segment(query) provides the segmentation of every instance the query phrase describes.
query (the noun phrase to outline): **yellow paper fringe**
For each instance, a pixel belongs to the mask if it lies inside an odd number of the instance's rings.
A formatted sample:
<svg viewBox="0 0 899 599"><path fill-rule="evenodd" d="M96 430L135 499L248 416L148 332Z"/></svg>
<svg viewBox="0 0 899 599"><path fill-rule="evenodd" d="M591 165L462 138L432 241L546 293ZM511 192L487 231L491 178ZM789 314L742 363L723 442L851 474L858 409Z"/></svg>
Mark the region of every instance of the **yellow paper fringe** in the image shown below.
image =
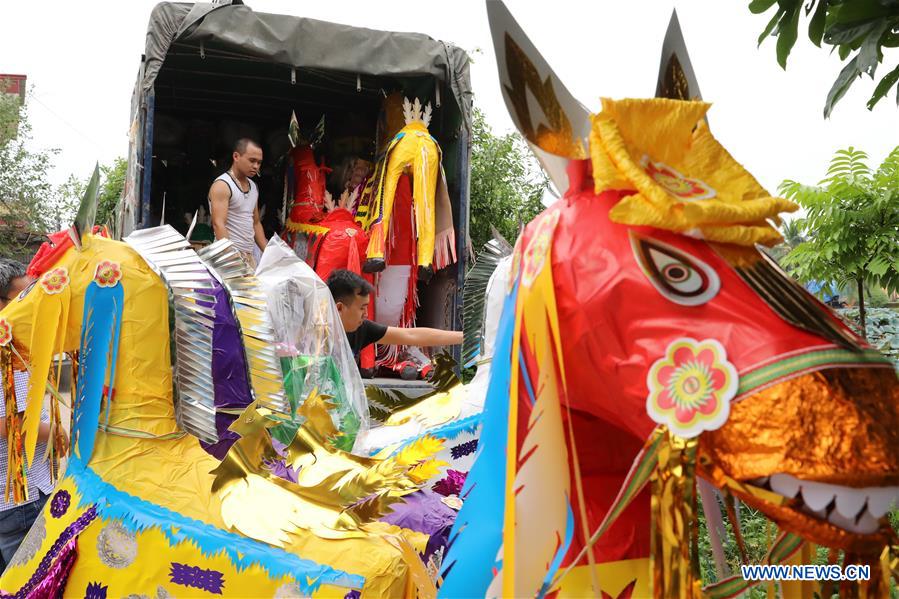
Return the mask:
<svg viewBox="0 0 899 599"><path fill-rule="evenodd" d="M404 563L408 566L410 583L414 588L414 594L408 594L419 599L436 599L437 593L437 589L434 581L430 577L425 566L414 547L405 539L399 536L392 535L384 537L388 542L400 551Z"/></svg>
<svg viewBox="0 0 899 599"><path fill-rule="evenodd" d="M9 347L1 347L0 352L0 372L2 372L4 395L5 399L8 465L4 500L9 503L11 495L14 502L18 504L28 500L27 473L25 466L22 427L22 420L19 414L16 396L12 352Z"/></svg>
<svg viewBox="0 0 899 599"><path fill-rule="evenodd" d="M416 440L409 444L395 456L394 460L399 464L403 466L411 466L430 458L443 449L443 440L427 435Z"/></svg>
<svg viewBox="0 0 899 599"><path fill-rule="evenodd" d="M59 461L66 453L66 437L61 424L60 407L61 402L59 388L62 372L62 354L58 358L56 370L51 370L51 377L49 384L50 397L49 401L50 411L50 431L47 442L47 448L43 458L49 464L51 482L55 484L59 477Z"/></svg>

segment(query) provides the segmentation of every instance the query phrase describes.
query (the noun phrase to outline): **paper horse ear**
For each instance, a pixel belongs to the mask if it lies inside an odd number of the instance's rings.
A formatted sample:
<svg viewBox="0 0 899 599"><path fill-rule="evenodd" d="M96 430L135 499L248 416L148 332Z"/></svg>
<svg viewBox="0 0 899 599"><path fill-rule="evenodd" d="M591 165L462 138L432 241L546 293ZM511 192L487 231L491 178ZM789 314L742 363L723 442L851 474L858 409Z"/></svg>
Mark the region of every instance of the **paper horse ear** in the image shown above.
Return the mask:
<svg viewBox="0 0 899 599"><path fill-rule="evenodd" d="M657 81L656 97L683 100L701 100L701 94L688 53L677 15L675 9L672 14L664 40L662 49L659 73Z"/></svg>
<svg viewBox="0 0 899 599"><path fill-rule="evenodd" d="M82 198L74 221L69 229L69 233L74 245L78 251L82 251L82 235L86 232L91 232L96 218L100 180L99 164L95 164L95 168L86 188Z"/></svg>
<svg viewBox="0 0 899 599"><path fill-rule="evenodd" d="M199 210L195 212L189 226L187 233L185 237L189 242L191 238L192 233L197 223L198 215Z"/></svg>
<svg viewBox="0 0 899 599"><path fill-rule="evenodd" d="M288 140L292 149L299 145L300 136L299 123L294 110L292 112L291 117L288 129Z"/></svg>
<svg viewBox="0 0 899 599"><path fill-rule="evenodd" d="M310 130L306 129L302 129L296 116L295 111L292 111L291 117L288 129L288 138L291 148L307 145L314 148L321 142L324 136L325 122L325 115L322 115L315 127Z"/></svg>
<svg viewBox="0 0 899 599"><path fill-rule="evenodd" d="M501 1L488 0L487 11L494 45L503 97L513 121L559 192L563 195L569 185L566 170L569 161L587 157L587 138L590 128L589 112L564 86Z"/></svg>
<svg viewBox="0 0 899 599"><path fill-rule="evenodd" d="M324 138L325 130L325 115L323 114L320 118L314 129L310 133L308 136L310 146L314 148L318 146Z"/></svg>

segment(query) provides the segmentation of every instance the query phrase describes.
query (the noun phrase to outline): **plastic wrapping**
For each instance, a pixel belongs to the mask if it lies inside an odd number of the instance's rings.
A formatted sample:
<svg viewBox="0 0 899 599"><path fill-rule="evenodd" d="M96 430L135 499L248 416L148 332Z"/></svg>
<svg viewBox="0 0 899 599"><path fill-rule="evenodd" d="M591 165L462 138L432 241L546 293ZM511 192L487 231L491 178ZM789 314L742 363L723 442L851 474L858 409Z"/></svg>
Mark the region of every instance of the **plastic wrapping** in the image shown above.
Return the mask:
<svg viewBox="0 0 899 599"><path fill-rule="evenodd" d="M358 433L367 431L369 427L369 415L362 380L356 365L334 301L326 285L307 264L297 257L287 244L275 236L270 240L257 269L256 276L265 291L268 309L275 332L278 353L285 379L285 387L294 412L314 388L330 398L332 420L342 436L332 440L337 448L351 450Z"/></svg>

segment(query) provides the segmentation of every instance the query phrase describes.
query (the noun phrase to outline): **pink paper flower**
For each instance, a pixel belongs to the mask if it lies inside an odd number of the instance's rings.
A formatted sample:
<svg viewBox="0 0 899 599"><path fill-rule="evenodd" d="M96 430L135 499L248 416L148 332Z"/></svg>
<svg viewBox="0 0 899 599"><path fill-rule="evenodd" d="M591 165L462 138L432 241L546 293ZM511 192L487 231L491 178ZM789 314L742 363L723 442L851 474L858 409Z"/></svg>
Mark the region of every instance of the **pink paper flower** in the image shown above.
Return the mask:
<svg viewBox="0 0 899 599"><path fill-rule="evenodd" d="M60 293L70 282L69 276L66 268L62 267L58 267L47 272L40 278L40 284L46 293L51 295Z"/></svg>
<svg viewBox="0 0 899 599"><path fill-rule="evenodd" d="M530 287L543 269L552 244L554 231L559 219L560 210L553 210L538 217L537 226L522 256L522 285Z"/></svg>
<svg viewBox="0 0 899 599"><path fill-rule="evenodd" d="M99 262L95 270L94 281L101 287L114 287L121 279L123 275L119 264L111 261L104 260Z"/></svg>
<svg viewBox="0 0 899 599"><path fill-rule="evenodd" d="M669 193L682 200L693 201L714 198L716 194L715 190L702 181L687 177L664 163L651 161L648 156L644 156L643 164L645 171L652 179Z"/></svg>
<svg viewBox="0 0 899 599"><path fill-rule="evenodd" d="M647 378L649 393L647 399L647 412L656 423L667 425L672 433L685 438L696 437L704 431L717 429L725 423L729 415L730 400L735 396L738 386L738 377L735 367L727 361L726 350L718 341L711 339L699 341L689 338L681 338L672 342L666 350L666 355L654 363L650 369Z"/></svg>

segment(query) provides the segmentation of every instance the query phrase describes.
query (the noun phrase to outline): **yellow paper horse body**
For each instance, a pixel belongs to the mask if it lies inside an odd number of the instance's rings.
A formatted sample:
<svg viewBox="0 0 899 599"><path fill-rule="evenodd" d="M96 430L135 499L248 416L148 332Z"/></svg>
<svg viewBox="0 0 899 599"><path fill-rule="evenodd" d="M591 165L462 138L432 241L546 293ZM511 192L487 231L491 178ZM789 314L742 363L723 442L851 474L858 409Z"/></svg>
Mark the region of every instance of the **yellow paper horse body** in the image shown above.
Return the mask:
<svg viewBox="0 0 899 599"><path fill-rule="evenodd" d="M173 401L173 339L188 343L180 337L189 320L170 320L169 296L185 296L184 282L167 269L168 285L156 274L161 264L151 265L128 244L86 234L79 249L70 248L45 274L0 314L0 324L12 337L1 339L5 359L13 355L31 370L31 390L24 424L25 454L33 435L53 355L78 350L79 369L73 408L72 454L64 477L0 582L3 591L30 596L50 588L72 597L189 596L212 594L241 597L342 596L357 588L367 596L400 596L412 591L403 546L423 549L424 536L374 521L391 500L416 488L415 467L427 466L423 455L440 447L418 448L389 460L365 460L334 449L312 423L333 427L321 403L313 396L298 416L309 420L286 451L286 464L300 474L296 483L273 476L258 460L275 456L266 428L273 426L272 411L255 401L230 428L242 436L221 462L206 452L197 439L183 431L198 411L187 412L188 393L179 409ZM184 352L204 353L204 346L179 346L180 368L200 384L209 374L190 371ZM244 343L254 343L252 331L244 331ZM190 252L182 237L177 252ZM244 281L243 295L252 282Z"/></svg>

